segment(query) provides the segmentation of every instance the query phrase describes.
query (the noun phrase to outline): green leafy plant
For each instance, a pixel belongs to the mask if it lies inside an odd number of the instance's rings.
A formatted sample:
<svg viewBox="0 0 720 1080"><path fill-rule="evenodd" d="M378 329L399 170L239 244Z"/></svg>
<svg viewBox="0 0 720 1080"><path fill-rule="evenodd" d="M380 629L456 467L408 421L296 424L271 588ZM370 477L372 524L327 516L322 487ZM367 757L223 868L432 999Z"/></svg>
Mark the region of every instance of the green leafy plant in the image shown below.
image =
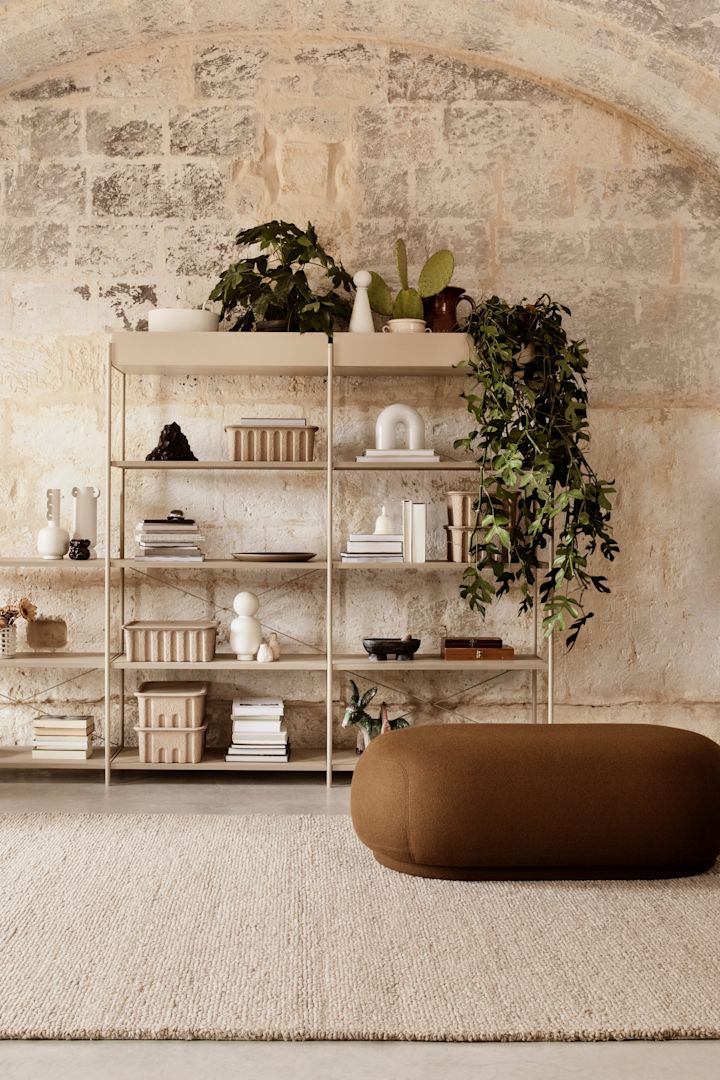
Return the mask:
<svg viewBox="0 0 720 1080"><path fill-rule="evenodd" d="M267 322L282 322L287 331L332 333L335 321L349 321L351 308L348 297L337 290L353 291L352 279L341 264L333 259L320 244L315 230L310 222L304 231L292 223L274 220L237 233L236 244L242 248L258 246L260 254L247 256L226 268L210 294L209 300L221 302L221 319L238 312L238 319L229 329L236 331L250 331ZM323 292L311 286L306 270L311 269L320 271L331 287Z"/></svg>
<svg viewBox="0 0 720 1080"><path fill-rule="evenodd" d="M473 431L454 445L472 451L481 467L471 548L474 560L464 573L460 595L482 616L495 598L507 593L514 580L521 584L521 613L533 607L535 586L538 581L545 635L568 630L567 647L573 647L582 628L593 615L583 604L588 589L609 593L605 577L591 572L590 561L596 552L611 562L619 549L610 527L612 483L598 478L583 452L589 440L587 414L587 350L583 341L569 339L562 320L571 310L543 295L534 303L509 304L495 295L475 306L465 327L472 345L468 367L475 384L463 394L473 421ZM556 546L552 565L543 573L540 565L554 533Z"/></svg>
<svg viewBox="0 0 720 1080"><path fill-rule="evenodd" d="M396 259L399 279L401 287L394 300L390 288L379 273L372 271L368 295L371 306L378 313L395 318L423 318L423 299L433 296L440 292L450 283L454 270L454 257L449 250L441 249L429 257L420 272L417 289L409 287L407 253L405 241L399 238L396 242Z"/></svg>

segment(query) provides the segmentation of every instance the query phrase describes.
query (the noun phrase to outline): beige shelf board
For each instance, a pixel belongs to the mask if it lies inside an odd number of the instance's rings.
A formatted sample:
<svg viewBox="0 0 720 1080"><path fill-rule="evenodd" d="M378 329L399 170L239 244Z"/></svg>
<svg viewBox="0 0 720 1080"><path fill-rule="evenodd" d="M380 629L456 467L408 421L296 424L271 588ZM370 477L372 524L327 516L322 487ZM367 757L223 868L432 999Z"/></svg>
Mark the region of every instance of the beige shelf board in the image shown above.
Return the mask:
<svg viewBox="0 0 720 1080"><path fill-rule="evenodd" d="M18 653L11 657L0 659L0 670L4 667L14 667L23 669L36 668L59 668L100 669L104 668L104 653L58 652L30 652L28 653Z"/></svg>
<svg viewBox="0 0 720 1080"><path fill-rule="evenodd" d="M467 376L467 369L456 367L469 357L469 343L465 334L365 334L335 333L333 339L333 373L340 375L384 375L401 376L450 375Z"/></svg>
<svg viewBox="0 0 720 1080"><path fill-rule="evenodd" d="M287 655L276 661L268 663L259 663L255 661L238 661L233 654L219 653L209 662L131 662L123 655L116 657L112 665L115 668L131 670L201 670L205 671L216 670L251 671L270 674L274 671L326 671L325 654L303 654Z"/></svg>
<svg viewBox="0 0 720 1080"><path fill-rule="evenodd" d="M469 564L439 560L427 561L423 563L386 562L374 561L347 563L338 560L333 563L333 568L342 571L365 570L377 570L399 572L416 570L423 572L440 572L453 571L462 573Z"/></svg>
<svg viewBox="0 0 720 1080"><path fill-rule="evenodd" d="M174 569L179 568L193 570L214 570L233 569L245 572L250 569L275 570L327 570L327 563L323 561L285 561L261 560L246 561L231 559L206 559L201 562L196 562L181 560L154 562L146 559L120 558L111 559L111 566L137 569L142 570Z"/></svg>
<svg viewBox="0 0 720 1080"><path fill-rule="evenodd" d="M326 462L311 462L262 461L255 462L221 461L176 461L112 460L112 467L125 470L178 471L229 470L295 470L325 472L327 468Z"/></svg>
<svg viewBox="0 0 720 1080"><path fill-rule="evenodd" d="M170 333L128 332L111 335L113 367L126 374L197 375L327 375L327 338L324 334L274 333Z"/></svg>
<svg viewBox="0 0 720 1080"><path fill-rule="evenodd" d="M534 655L524 654L517 655L511 660L485 660L453 661L445 660L438 655L418 653L412 661L398 661L394 660L382 661L371 660L366 654L348 655L337 655L333 657L332 665L334 670L346 671L361 670L398 670L411 672L413 669L426 671L491 670L503 671L524 670L545 670L547 666L545 659Z"/></svg>
<svg viewBox="0 0 720 1080"><path fill-rule="evenodd" d="M353 772L360 757L354 749L341 749L333 751L332 762L332 772Z"/></svg>
<svg viewBox="0 0 720 1080"><path fill-rule="evenodd" d="M424 471L431 471L448 472L452 471L471 472L477 471L479 467L475 461L464 461L442 460L438 462L376 462L372 461L366 462L345 461L335 463L334 471L401 471L405 472Z"/></svg>
<svg viewBox="0 0 720 1080"><path fill-rule="evenodd" d="M28 556L26 557L6 558L0 559L0 567L7 568L21 568L25 567L32 568L40 567L69 569L73 572L77 570L104 569L104 557L81 561L67 558L47 560L39 557Z"/></svg>
<svg viewBox="0 0 720 1080"><path fill-rule="evenodd" d="M194 764L162 763L145 763L139 761L137 748L124 748L112 761L112 770L195 771L248 771L297 772L324 772L326 768L326 758L324 749L291 749L289 762L225 762L225 749L208 749L200 762Z"/></svg>
<svg viewBox="0 0 720 1080"><path fill-rule="evenodd" d="M105 752L103 747L97 747L93 749L92 757L88 759L65 760L49 759L38 760L32 758L32 748L28 746L0 746L0 770L11 769L15 770L22 769L71 769L75 770L100 769L104 768L105 760Z"/></svg>

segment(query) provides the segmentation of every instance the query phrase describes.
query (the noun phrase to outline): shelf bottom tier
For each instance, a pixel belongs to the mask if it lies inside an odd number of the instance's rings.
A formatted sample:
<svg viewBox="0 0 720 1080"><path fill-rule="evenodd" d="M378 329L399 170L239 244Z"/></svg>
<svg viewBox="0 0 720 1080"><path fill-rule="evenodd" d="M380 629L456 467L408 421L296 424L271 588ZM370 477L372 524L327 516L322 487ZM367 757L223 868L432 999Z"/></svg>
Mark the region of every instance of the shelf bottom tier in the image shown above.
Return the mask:
<svg viewBox="0 0 720 1080"><path fill-rule="evenodd" d="M105 750L101 747L94 748L91 758L70 760L56 759L43 759L39 760L32 757L32 748L28 746L0 746L0 770L7 769L19 770L24 769L51 769L74 770L103 769L105 764Z"/></svg>
<svg viewBox="0 0 720 1080"><path fill-rule="evenodd" d="M284 772L326 772L326 758L324 749L310 749L304 748L292 750L289 762L225 762L225 750L217 749L207 749L199 763L158 763L140 762L136 748L125 748L116 755L112 763L112 770L193 771L261 771ZM354 762L350 765L347 751L337 751L333 757L333 769L339 771L348 771L354 766Z"/></svg>

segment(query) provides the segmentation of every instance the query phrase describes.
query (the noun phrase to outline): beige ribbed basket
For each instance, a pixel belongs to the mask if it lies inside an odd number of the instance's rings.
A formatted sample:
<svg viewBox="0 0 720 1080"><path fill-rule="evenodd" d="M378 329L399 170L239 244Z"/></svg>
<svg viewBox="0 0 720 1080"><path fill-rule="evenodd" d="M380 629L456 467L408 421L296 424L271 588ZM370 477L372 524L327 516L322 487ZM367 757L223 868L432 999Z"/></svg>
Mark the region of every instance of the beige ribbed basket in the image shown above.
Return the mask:
<svg viewBox="0 0 720 1080"><path fill-rule="evenodd" d="M138 737L139 761L145 763L159 763L194 764L200 762L203 756L206 730L206 725L196 728L174 728L170 729L135 727Z"/></svg>
<svg viewBox="0 0 720 1080"><path fill-rule="evenodd" d="M134 621L124 626L125 652L128 662L209 662L214 658L217 627L215 622L203 620L183 621Z"/></svg>
<svg viewBox="0 0 720 1080"><path fill-rule="evenodd" d="M227 434L230 460L251 462L256 461L273 461L308 462L313 460L315 432L319 429L315 426L305 427L245 427L229 425L224 428Z"/></svg>
<svg viewBox="0 0 720 1080"><path fill-rule="evenodd" d="M203 725L208 684L203 682L157 682L143 682L135 695L138 702L138 724L141 729L196 729Z"/></svg>

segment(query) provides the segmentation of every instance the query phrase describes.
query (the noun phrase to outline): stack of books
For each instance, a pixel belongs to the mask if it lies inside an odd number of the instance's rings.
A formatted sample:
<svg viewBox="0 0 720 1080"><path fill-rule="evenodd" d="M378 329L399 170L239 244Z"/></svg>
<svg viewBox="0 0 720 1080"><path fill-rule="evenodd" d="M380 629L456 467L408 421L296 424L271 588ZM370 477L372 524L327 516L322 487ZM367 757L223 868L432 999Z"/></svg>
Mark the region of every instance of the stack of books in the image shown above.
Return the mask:
<svg viewBox="0 0 720 1080"><path fill-rule="evenodd" d="M138 551L135 557L150 562L178 561L189 562L202 562L206 556L197 545L205 539L195 522L188 519L175 520L169 519L145 519L137 524L135 536Z"/></svg>
<svg viewBox="0 0 720 1080"><path fill-rule="evenodd" d="M403 548L404 561L414 563L426 563L427 504L408 500L402 501Z"/></svg>
<svg viewBox="0 0 720 1080"><path fill-rule="evenodd" d="M287 730L284 721L284 701L278 698L260 698L246 697L233 700L232 710L232 740L225 758L226 762L288 762L290 749Z"/></svg>
<svg viewBox="0 0 720 1080"><path fill-rule="evenodd" d="M33 722L32 760L88 760L92 754L92 736L95 727L92 716L76 715L63 715L59 716L42 716Z"/></svg>
<svg viewBox="0 0 720 1080"><path fill-rule="evenodd" d="M391 449L387 450L371 449L366 449L363 454L356 457L356 462L365 463L417 463L440 462L441 458L431 449Z"/></svg>
<svg viewBox="0 0 720 1080"><path fill-rule="evenodd" d="M345 550L341 552L341 562L346 563L354 563L377 562L381 563L396 562L403 562L403 534L350 534L346 544Z"/></svg>

